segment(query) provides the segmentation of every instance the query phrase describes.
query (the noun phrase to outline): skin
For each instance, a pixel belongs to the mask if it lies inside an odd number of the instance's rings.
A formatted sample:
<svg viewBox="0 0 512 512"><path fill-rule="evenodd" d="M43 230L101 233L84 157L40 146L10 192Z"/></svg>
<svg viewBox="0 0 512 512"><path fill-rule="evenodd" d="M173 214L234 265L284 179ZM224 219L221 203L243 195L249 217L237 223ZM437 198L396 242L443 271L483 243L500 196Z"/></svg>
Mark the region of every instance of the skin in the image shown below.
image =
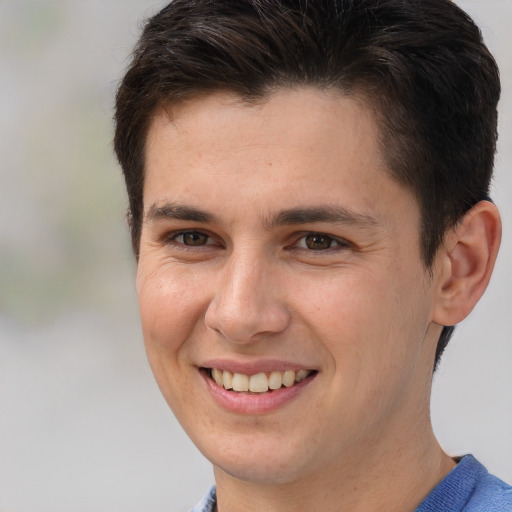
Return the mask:
<svg viewBox="0 0 512 512"><path fill-rule="evenodd" d="M412 511L455 464L437 444L430 423L429 402L435 348L441 329L466 315L485 288L493 264L484 263L495 255L499 229L497 212L485 205L448 237L430 272L421 261L419 238L420 214L414 195L391 178L378 143L378 125L369 110L357 99L313 89L301 88L277 91L256 104L247 104L235 95L220 92L184 102L172 108L172 119L165 109L156 113L148 134L144 196L145 211L137 276L137 286L146 351L160 389L189 436L214 466L220 512L240 510ZM248 364L269 357L318 371L315 376L293 400L266 414L244 414L225 410L212 399L199 368L214 357ZM344 218L283 217L282 212L326 208L343 210ZM474 257L474 240L487 237L495 245ZM177 214L176 205L201 211L203 218ZM311 246L311 234L322 234L321 244ZM193 238L199 245L187 245Z"/></svg>

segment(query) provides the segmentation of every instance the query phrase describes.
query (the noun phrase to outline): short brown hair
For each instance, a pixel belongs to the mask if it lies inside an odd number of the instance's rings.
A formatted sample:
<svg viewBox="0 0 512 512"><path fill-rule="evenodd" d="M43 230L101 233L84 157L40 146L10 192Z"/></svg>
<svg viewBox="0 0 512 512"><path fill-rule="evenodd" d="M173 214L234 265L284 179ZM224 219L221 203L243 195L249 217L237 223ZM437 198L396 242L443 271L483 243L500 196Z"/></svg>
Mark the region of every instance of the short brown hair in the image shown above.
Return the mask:
<svg viewBox="0 0 512 512"><path fill-rule="evenodd" d="M279 87L302 85L336 89L344 93L362 95L374 111L381 127L382 149L393 177L416 194L421 213L421 255L429 268L447 229L456 224L471 207L488 196L497 136L497 104L500 93L499 73L495 61L483 42L480 31L466 13L448 0L175 0L148 21L133 54L133 60L119 87L116 100L114 147L125 177L128 192L130 225L134 252L138 256L143 211L144 162L146 137L152 117L159 106L168 106L196 94L220 90L231 91L248 100L263 98ZM445 326L437 347L436 364L454 329Z"/></svg>

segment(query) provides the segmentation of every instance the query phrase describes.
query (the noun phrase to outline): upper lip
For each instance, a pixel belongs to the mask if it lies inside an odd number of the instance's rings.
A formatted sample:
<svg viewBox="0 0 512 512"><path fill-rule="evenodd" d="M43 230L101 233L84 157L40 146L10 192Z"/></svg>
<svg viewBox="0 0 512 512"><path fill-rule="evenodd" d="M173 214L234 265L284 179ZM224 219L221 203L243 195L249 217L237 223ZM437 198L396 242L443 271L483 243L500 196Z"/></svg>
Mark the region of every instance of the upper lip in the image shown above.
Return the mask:
<svg viewBox="0 0 512 512"><path fill-rule="evenodd" d="M252 361L239 361L231 359L218 358L220 359L210 359L203 362L199 367L208 368L215 368L241 374L251 375L259 373L267 373L273 371L302 370L315 370L311 366L293 362L276 359L260 359Z"/></svg>

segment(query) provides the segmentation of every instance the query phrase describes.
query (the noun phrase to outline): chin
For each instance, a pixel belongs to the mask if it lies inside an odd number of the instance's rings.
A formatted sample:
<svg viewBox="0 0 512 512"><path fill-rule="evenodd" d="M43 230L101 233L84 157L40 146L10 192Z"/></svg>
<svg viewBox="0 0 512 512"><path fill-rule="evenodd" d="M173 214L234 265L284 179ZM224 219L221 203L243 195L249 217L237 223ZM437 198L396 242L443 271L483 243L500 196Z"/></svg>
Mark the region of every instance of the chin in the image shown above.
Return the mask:
<svg viewBox="0 0 512 512"><path fill-rule="evenodd" d="M290 455L279 460L273 458L271 462L265 457L254 458L250 460L244 460L240 457L236 461L232 458L220 457L210 459L216 470L219 470L229 475L235 479L258 485L284 485L292 483L304 477L306 472L304 467L297 466L294 460L292 462Z"/></svg>
<svg viewBox="0 0 512 512"><path fill-rule="evenodd" d="M296 444L288 435L285 440L279 436L257 434L238 437L232 434L223 436L219 433L211 436L210 441L196 442L196 445L207 459L212 463L215 468L239 480L260 485L284 485L299 480L311 472L315 462L312 457L312 449L305 449L308 443L304 440Z"/></svg>

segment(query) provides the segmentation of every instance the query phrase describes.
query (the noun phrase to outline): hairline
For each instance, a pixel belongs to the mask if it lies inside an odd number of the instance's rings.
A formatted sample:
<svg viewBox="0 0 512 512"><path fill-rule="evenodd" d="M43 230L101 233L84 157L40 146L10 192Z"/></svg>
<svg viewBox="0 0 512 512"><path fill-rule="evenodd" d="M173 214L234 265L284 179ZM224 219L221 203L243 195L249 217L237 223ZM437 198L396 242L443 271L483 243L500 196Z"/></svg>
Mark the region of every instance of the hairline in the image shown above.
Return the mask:
<svg viewBox="0 0 512 512"><path fill-rule="evenodd" d="M170 122L174 123L174 109L190 101L205 99L219 93L229 95L233 99L238 99L243 106L250 106L261 105L268 101L273 95L280 91L299 89L310 89L334 96L343 96L353 100L369 113L376 124L378 137L377 146L385 163L386 175L406 190L413 194L420 212L418 231L418 237L420 256L426 270L432 275L435 257L429 258L424 246L423 241L428 229L425 224L428 220L420 197L414 186L406 183L400 178L398 173L393 171L393 156L386 139L385 132L384 114L379 106L378 96L369 92L369 85L364 82L360 82L350 87L345 87L341 84L331 84L294 81L289 78L280 82L270 83L251 93L241 91L234 87L227 85L216 87L203 87L199 85L185 93L173 97L161 98L147 117L147 125L143 134L142 156L141 161L142 167L141 208L137 231L138 235L134 249L137 260L139 255L142 226L144 219L144 190L146 179L146 156L149 133L157 117L164 113ZM130 229L133 219L129 211ZM447 225L445 232L451 228ZM436 251L442 245L438 244Z"/></svg>

